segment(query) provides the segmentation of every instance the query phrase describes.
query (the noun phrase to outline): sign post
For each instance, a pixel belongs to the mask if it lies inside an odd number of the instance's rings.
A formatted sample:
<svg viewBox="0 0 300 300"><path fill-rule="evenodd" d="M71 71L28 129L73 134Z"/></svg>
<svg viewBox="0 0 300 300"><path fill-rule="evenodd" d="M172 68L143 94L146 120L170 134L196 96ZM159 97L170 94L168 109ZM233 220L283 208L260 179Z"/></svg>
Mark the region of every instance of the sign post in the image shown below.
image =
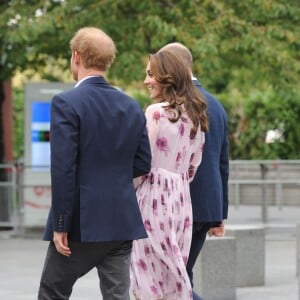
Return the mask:
<svg viewBox="0 0 300 300"><path fill-rule="evenodd" d="M45 225L51 202L50 156L50 114L51 100L53 96L66 90L73 88L75 84L53 83L27 83L25 86L25 117L24 140L24 167L22 197L24 210L23 215L23 222L25 227L40 227Z"/></svg>

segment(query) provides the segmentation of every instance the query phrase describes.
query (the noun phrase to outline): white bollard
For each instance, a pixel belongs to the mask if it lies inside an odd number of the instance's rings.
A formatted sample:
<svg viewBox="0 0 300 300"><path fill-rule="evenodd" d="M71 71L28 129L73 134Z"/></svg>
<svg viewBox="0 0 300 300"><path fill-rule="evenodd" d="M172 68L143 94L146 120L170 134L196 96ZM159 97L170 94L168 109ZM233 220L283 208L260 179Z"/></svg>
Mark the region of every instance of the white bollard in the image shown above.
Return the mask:
<svg viewBox="0 0 300 300"><path fill-rule="evenodd" d="M299 277L299 272L300 256L300 223L296 223L296 276Z"/></svg>
<svg viewBox="0 0 300 300"><path fill-rule="evenodd" d="M262 286L265 284L265 227L262 225L226 225L226 236L232 236L236 238L236 253L237 257L236 266L236 281L237 287L241 287Z"/></svg>
<svg viewBox="0 0 300 300"><path fill-rule="evenodd" d="M194 290L206 300L236 300L236 240L232 237L209 237L206 241L194 267Z"/></svg>

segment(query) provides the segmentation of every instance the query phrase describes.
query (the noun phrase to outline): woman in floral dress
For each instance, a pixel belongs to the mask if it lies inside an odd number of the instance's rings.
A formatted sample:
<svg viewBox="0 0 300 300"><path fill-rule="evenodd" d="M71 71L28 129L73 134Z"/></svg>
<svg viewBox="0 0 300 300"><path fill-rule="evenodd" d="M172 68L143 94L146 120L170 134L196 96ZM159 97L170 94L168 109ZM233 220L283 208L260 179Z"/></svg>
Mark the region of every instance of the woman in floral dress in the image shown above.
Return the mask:
<svg viewBox="0 0 300 300"><path fill-rule="evenodd" d="M138 179L135 183L137 187L137 196L148 238L134 241L131 266L131 281L132 291L136 298L142 300L154 300L158 299L171 300L187 300L192 299L192 289L186 269L192 234L192 210L189 189L189 185L201 160L204 141L204 133L208 128L208 122L206 114L206 103L203 96L194 86L191 79L191 75L182 60L173 53L164 50L151 55L147 64L145 84L149 89L150 96L154 101L146 110L147 126L152 152L152 170L148 175Z"/></svg>

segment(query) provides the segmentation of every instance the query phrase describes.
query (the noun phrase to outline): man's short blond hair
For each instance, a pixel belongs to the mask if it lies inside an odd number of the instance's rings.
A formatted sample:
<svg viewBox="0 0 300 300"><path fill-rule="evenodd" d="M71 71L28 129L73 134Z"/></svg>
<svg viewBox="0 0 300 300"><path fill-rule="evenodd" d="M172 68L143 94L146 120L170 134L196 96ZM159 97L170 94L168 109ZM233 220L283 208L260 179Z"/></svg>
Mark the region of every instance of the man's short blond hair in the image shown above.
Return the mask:
<svg viewBox="0 0 300 300"><path fill-rule="evenodd" d="M113 41L105 32L98 28L92 27L85 27L78 30L70 42L70 47L72 52L77 51L80 55L83 64L85 68L93 68L98 69L102 71L106 71L114 61L115 57L116 50L115 45Z"/></svg>

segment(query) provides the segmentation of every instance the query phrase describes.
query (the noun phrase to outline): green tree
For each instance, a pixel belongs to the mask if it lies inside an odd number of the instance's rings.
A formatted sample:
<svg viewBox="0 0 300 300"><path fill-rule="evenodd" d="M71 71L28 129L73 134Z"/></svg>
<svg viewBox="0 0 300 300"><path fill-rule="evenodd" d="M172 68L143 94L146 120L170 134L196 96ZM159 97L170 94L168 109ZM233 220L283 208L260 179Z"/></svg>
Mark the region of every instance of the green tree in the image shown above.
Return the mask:
<svg viewBox="0 0 300 300"><path fill-rule="evenodd" d="M299 95L287 94L270 89L262 91L256 91L252 93L244 104L243 112L239 114L231 114L230 125L235 130L230 130L231 134L230 138L231 154L232 158L241 159L299 159L300 155L299 149L300 137L300 125L298 120L300 112L300 100ZM235 109L230 109L231 113Z"/></svg>
<svg viewBox="0 0 300 300"><path fill-rule="evenodd" d="M238 1L234 0L218 1L197 0L193 1L181 0L176 2L168 0L155 1L125 0L67 0L33 0L29 1L11 0L1 14L1 40L5 41L1 48L2 63L6 74L11 70L30 68L38 68L48 63L50 57L55 59L66 58L65 67L67 68L70 54L67 50L70 38L80 26L99 26L109 33L117 43L118 57L110 76L129 83L135 80L140 80L144 70L144 64L148 52L155 51L166 43L173 41L181 41L190 47L195 57L195 70L214 91L220 92L226 89L231 82L240 85L242 80L247 80L243 87L268 83L281 88L296 83L299 73L299 61L300 33L296 28L300 20L300 1L270 0L258 0Z"/></svg>
<svg viewBox="0 0 300 300"><path fill-rule="evenodd" d="M12 0L1 10L0 27L1 57L0 64L3 68L0 77L11 76L17 70L31 69L47 79L60 80L59 76L54 77L44 65L56 64L63 70L68 68L69 57L68 44L71 37L77 29L83 26L98 26L112 36L118 49L118 56L108 75L111 82L125 89L129 85L143 80L147 53L155 51L168 42L177 41L184 43L191 49L194 56L194 72L206 88L221 99L229 114L232 146L242 145L240 130L252 128L245 126L245 120L252 118L258 122L256 114L250 116L247 106L256 101L252 96L268 90L278 96L272 98L287 102L299 100L300 46L300 33L298 29L300 21L300 2L296 0L249 0L245 1L229 0L179 0L175 2L170 0L88 0L32 0L28 1ZM257 147L249 144L249 140L243 140L246 148L232 149L232 158L240 155L252 157L253 151L247 151L248 147Z"/></svg>

